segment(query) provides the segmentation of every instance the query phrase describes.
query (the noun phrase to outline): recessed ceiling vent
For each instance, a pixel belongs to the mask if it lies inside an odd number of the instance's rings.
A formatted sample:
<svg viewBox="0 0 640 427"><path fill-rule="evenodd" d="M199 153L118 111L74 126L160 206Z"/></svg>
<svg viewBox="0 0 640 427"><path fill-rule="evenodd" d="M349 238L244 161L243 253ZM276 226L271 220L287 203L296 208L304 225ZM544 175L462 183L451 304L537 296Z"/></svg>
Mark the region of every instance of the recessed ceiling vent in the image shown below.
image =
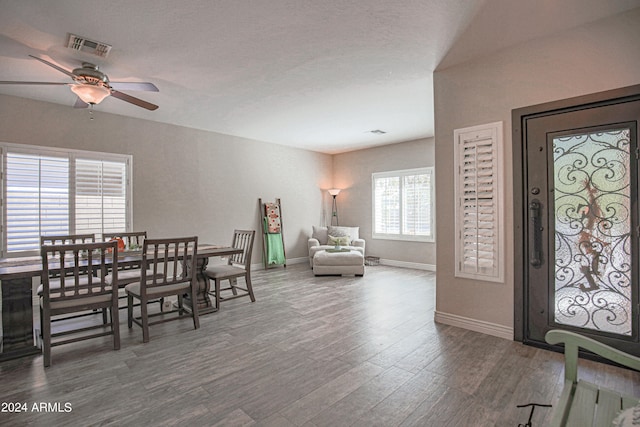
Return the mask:
<svg viewBox="0 0 640 427"><path fill-rule="evenodd" d="M103 58L106 58L110 51L112 46L105 43L92 40L73 34L69 34L69 38L68 42L67 47L74 50L90 54Z"/></svg>

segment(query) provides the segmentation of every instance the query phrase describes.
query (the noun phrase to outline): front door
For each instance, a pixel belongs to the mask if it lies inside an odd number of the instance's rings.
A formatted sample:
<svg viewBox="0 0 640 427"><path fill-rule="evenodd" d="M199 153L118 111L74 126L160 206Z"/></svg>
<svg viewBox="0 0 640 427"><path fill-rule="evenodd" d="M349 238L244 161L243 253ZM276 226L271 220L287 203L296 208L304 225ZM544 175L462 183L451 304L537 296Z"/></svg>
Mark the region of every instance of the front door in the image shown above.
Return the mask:
<svg viewBox="0 0 640 427"><path fill-rule="evenodd" d="M640 100L616 99L587 106L583 105L529 117L524 123L523 169L524 247L524 342L543 344L546 331L556 328L576 331L633 354L640 355L638 305L640 255L638 241L640 221L638 207L638 123L640 119Z"/></svg>

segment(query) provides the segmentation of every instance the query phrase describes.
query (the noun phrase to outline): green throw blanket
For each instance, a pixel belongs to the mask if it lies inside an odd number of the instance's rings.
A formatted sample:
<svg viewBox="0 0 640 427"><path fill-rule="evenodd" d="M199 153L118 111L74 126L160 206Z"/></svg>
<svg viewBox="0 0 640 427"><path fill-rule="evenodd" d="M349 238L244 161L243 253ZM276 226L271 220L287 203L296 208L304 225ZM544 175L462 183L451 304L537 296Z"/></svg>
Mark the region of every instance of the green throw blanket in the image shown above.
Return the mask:
<svg viewBox="0 0 640 427"><path fill-rule="evenodd" d="M266 239L266 252L265 256L267 261L267 265L280 265L285 264L286 261L284 253L284 247L281 233L267 233L267 219L265 216L264 221L264 228Z"/></svg>

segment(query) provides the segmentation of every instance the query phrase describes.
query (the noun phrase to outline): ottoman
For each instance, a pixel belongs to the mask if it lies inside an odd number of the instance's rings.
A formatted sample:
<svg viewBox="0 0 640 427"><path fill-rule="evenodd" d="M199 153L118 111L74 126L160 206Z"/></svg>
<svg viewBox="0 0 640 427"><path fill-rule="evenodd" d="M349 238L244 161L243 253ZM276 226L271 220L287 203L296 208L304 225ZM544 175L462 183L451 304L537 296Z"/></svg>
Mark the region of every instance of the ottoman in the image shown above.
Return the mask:
<svg viewBox="0 0 640 427"><path fill-rule="evenodd" d="M324 249L315 253L313 260L313 271L316 276L321 275L348 275L353 274L357 276L364 276L364 257L361 252L353 250L346 252L328 252Z"/></svg>

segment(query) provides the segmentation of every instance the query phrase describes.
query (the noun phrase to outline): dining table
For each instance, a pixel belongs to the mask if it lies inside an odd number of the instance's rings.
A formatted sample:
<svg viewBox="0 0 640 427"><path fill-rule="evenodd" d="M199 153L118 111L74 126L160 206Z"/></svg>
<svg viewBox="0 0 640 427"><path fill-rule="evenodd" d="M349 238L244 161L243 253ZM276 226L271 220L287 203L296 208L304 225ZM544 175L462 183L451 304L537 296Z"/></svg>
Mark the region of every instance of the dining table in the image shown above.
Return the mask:
<svg viewBox="0 0 640 427"><path fill-rule="evenodd" d="M0 342L0 361L7 360L42 352L36 344L34 325L32 288L34 278L42 278L42 260L40 256L27 257L0 259L0 272L2 323L2 338ZM217 311L217 309L209 296L210 284L205 272L210 258L231 256L242 252L242 250L228 246L209 244L198 244L196 259L198 290L195 303L197 304L199 314L205 314ZM140 265L143 255L141 250L126 250L118 253L118 268ZM191 309L193 302L188 298L184 298L185 309Z"/></svg>

